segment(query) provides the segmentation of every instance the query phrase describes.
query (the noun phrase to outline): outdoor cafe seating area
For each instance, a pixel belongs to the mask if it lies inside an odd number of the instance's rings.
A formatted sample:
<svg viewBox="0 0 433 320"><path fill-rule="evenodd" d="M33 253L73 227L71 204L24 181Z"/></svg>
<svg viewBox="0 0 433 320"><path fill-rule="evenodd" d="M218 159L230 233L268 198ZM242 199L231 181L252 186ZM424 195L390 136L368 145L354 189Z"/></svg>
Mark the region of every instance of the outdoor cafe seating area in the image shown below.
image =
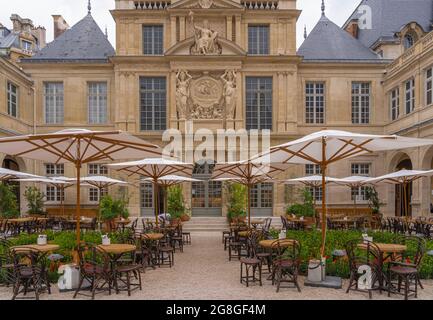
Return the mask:
<svg viewBox="0 0 433 320"><path fill-rule="evenodd" d="M347 218L327 219L328 228L341 231L356 230L364 232L363 236L346 242L343 250L335 250L332 254L334 259L345 259L348 265L350 276L346 292L356 291L366 293L371 300L375 291L381 294L385 293L389 296L402 295L406 300L412 297L417 297L419 290L423 288L420 273L421 263L426 256L433 253L426 250L426 240L431 239L430 233L425 231L425 227L433 224L431 219L384 218L379 225L378 230L394 233L393 241L389 243L376 242L366 235L372 229L367 229L365 217L357 218ZM247 287L273 285L277 293L283 288L287 288L301 292L302 288L298 280L301 273L301 242L295 239L287 238L286 233L291 231L310 232L317 229L315 219L300 219L285 215L281 216L282 226L281 231L271 228L271 218L260 220L252 220L250 228L244 219L237 220L232 223L229 230L223 232L223 240L224 249L228 255L228 261L238 260L240 264L240 283ZM359 272L359 266L368 266L368 286L363 287L358 280L365 274ZM275 233L279 231L279 236L271 235L271 230ZM338 223L343 221L348 223Z"/></svg>
<svg viewBox="0 0 433 320"><path fill-rule="evenodd" d="M142 229L137 228L139 220L114 220L112 232L116 233L116 243L102 241L102 243L90 243L82 241L76 249L79 271L79 284L74 294L74 298L80 295L90 296L93 300L97 293L118 294L124 290L130 296L136 290L142 290L141 275L150 269L163 268L171 268L175 262L175 254L183 253L184 245L191 244L191 234L182 231L182 222L174 219L170 221L162 221L157 225L154 220L142 218ZM48 270L52 269L53 262L57 261L63 258L55 252L61 248L57 244L46 241L38 244L18 245L12 245L12 241L19 233L32 234L39 234L45 231L60 232L71 229L60 220L58 225L45 223L42 229L34 227L38 224L37 219L32 219L20 228L6 229L0 240L0 273L2 283L11 289L12 299L21 298L31 295L37 299L44 294L51 294L51 287ZM83 232L92 231L83 225ZM43 219L44 222L50 221Z"/></svg>

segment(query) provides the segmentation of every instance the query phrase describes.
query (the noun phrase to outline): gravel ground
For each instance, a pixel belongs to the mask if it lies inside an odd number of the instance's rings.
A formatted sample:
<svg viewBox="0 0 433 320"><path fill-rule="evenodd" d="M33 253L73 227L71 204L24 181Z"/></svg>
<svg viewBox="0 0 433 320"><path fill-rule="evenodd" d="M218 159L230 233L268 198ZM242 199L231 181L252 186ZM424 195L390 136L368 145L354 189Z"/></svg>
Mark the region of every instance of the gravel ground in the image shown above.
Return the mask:
<svg viewBox="0 0 433 320"><path fill-rule="evenodd" d="M353 292L346 294L344 289L338 290L306 287L302 286L305 278L301 277L300 282L302 292L298 293L296 289L285 288L276 293L275 287L271 285L270 281L264 281L263 286L252 286L247 288L239 283L239 274L240 266L238 261L228 262L228 253L223 250L220 233L192 233L193 245L185 247L184 253L175 253L175 266L171 268L149 269L142 275L143 283L143 291L135 291L130 298L124 291L120 295L104 293L96 295L96 299L106 299L117 300L121 299L152 300L179 300L188 299L193 300L212 299L219 300L223 299L234 300L272 299L293 300L363 300L368 299L368 294ZM433 300L433 281L423 281L425 289L419 291L419 299ZM72 298L72 293L59 293L55 285L51 295L43 294L40 299L60 300ZM10 299L12 295L10 288L0 287L0 299ZM388 299L386 294L379 295L376 291L373 295L373 299ZM391 299L402 299L402 296L392 296ZM79 295L76 299L90 299ZM347 282L343 283L343 288L347 288Z"/></svg>

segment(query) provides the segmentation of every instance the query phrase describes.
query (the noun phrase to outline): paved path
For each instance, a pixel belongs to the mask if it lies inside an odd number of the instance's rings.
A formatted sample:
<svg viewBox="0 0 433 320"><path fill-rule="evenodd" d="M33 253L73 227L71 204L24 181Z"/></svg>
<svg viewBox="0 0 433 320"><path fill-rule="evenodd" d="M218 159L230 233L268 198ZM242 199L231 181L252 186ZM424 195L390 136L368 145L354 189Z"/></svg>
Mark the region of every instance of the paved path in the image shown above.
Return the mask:
<svg viewBox="0 0 433 320"><path fill-rule="evenodd" d="M262 287L254 286L247 288L239 283L239 261L228 262L228 254L223 250L220 233L193 233L192 237L193 245L185 247L184 253L176 253L174 268L148 269L143 276L143 291L136 291L130 298L123 292L119 295L108 296L108 292L97 295L97 299L142 299L146 300L159 299L165 300L170 299L176 300L187 299L195 300L206 299L237 299L241 300L258 299L304 299L311 300L318 299L322 300L327 299L368 299L368 294L353 292L346 294L344 290L324 289L312 288L303 286L304 277L300 279L302 293L298 293L296 289L281 289L279 293L275 293L275 288L270 282L265 280ZM419 299L433 299L433 281L423 281L426 290L420 290ZM41 299L72 299L72 293L58 293L57 288L53 288L53 295L42 294ZM10 289L0 287L0 299L10 299L11 295ZM388 299L386 294L373 293L373 299ZM401 299L401 296L395 296L391 299ZM343 283L345 289L347 284Z"/></svg>

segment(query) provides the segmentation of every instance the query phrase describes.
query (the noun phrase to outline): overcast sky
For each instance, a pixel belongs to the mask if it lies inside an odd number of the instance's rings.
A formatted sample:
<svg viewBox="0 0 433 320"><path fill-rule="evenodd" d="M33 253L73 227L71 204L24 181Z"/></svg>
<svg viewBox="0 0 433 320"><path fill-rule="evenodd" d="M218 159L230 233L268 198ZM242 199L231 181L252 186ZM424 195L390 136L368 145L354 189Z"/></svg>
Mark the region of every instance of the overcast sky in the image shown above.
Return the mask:
<svg viewBox="0 0 433 320"><path fill-rule="evenodd" d="M2 1L0 13L0 22L6 26L11 28L11 23L9 19L12 13L16 13L25 18L29 18L33 21L35 25L43 25L47 30L47 41L50 42L53 38L53 31L52 14L61 14L71 27L87 14L87 0L13 0L11 1ZM297 0L298 9L303 10L298 22L298 29L297 42L298 48L303 40L303 33L304 25L308 26L306 31L310 32L320 17L321 11L321 0ZM92 15L103 31L107 27L111 43L115 46L115 24L109 10L114 8L115 0L92 0ZM357 6L360 0L326 0L326 13L329 18L337 24L341 26Z"/></svg>

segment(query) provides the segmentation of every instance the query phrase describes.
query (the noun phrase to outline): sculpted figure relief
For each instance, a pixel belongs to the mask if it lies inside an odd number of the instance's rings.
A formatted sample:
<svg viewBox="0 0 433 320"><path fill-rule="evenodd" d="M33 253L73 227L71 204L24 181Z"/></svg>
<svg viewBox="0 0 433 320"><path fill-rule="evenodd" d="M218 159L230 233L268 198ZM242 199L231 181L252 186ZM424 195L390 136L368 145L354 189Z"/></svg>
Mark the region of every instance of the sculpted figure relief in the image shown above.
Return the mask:
<svg viewBox="0 0 433 320"><path fill-rule="evenodd" d="M176 73L177 84L176 95L176 100L177 110L179 114L179 118L181 119L185 119L188 104L188 100L190 96L190 91L189 86L192 78L193 77L188 74L188 72L184 70L181 70Z"/></svg>
<svg viewBox="0 0 433 320"><path fill-rule="evenodd" d="M222 54L222 49L220 45L217 40L218 32L214 31L215 30L210 29L209 25L208 20L204 20L202 28L194 23L194 15L192 11L189 13L191 23L195 31L195 44L191 48L191 54L200 54L204 55L213 54Z"/></svg>
<svg viewBox="0 0 433 320"><path fill-rule="evenodd" d="M226 71L221 77L222 82L223 81L224 85L223 92L223 96L225 104L226 111L226 115L228 119L234 119L235 117L236 101L236 72L233 70L228 70L230 71Z"/></svg>

